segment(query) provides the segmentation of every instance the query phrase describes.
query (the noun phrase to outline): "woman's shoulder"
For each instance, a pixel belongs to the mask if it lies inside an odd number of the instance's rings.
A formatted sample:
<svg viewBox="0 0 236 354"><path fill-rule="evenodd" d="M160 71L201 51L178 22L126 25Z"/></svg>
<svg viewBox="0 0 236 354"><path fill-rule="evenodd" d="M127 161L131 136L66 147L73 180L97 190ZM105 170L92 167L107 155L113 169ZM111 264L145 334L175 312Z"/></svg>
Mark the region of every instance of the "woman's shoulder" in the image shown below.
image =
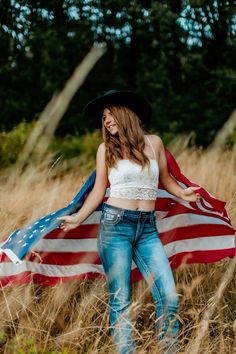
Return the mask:
<svg viewBox="0 0 236 354"><path fill-rule="evenodd" d="M105 155L105 149L106 151L105 144L103 141L98 147L97 151L97 155L100 156Z"/></svg>
<svg viewBox="0 0 236 354"><path fill-rule="evenodd" d="M105 143L103 142L99 144L101 145L98 146L98 150L103 151L105 151Z"/></svg>
<svg viewBox="0 0 236 354"><path fill-rule="evenodd" d="M150 141L151 143L157 147L159 147L163 146L163 143L161 138L157 135L152 134L148 134L144 136L147 137Z"/></svg>

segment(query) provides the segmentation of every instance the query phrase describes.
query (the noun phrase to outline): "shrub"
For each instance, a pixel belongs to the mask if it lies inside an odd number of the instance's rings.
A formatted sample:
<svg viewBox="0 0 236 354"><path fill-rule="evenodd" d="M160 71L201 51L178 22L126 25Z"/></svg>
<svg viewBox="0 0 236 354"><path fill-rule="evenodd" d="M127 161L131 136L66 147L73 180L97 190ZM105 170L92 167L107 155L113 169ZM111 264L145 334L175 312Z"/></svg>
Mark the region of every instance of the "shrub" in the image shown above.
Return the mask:
<svg viewBox="0 0 236 354"><path fill-rule="evenodd" d="M95 130L91 133L87 132L86 134L80 136L78 135L68 135L64 138L60 138L54 137L50 145L50 150L55 153L55 158L61 157L64 160L71 160L76 159L84 167L89 169L94 166L95 162L96 154L97 149L102 140L101 134L101 130Z"/></svg>
<svg viewBox="0 0 236 354"><path fill-rule="evenodd" d="M31 130L33 125L34 125L34 121L30 123L28 123L24 121L20 122L15 128L8 132L0 132L0 167L5 167L16 162L18 156L22 148L26 141L30 131Z"/></svg>

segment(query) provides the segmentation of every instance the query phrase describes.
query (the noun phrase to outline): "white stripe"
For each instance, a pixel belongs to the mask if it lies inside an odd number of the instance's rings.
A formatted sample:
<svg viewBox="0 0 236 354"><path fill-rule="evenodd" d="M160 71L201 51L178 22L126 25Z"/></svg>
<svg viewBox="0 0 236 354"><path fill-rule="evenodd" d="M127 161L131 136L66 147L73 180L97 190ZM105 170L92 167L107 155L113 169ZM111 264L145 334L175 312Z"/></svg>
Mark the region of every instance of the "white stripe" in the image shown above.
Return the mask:
<svg viewBox="0 0 236 354"><path fill-rule="evenodd" d="M95 211L81 224L85 225L84 224L86 225L91 224L99 224L101 216L101 213L103 212L99 211Z"/></svg>
<svg viewBox="0 0 236 354"><path fill-rule="evenodd" d="M55 252L59 253L70 252L74 253L79 252L97 252L97 240L95 239L71 240L50 239L43 239L37 244L33 250L37 252ZM175 249L176 245L183 245L182 248L187 251L190 250L199 249L199 245L205 244L204 245L205 248L207 245L207 249L222 249L230 247L234 247L234 235L227 235L223 236L210 236L200 237L192 239L188 239L176 241L171 242L164 246L168 249Z"/></svg>
<svg viewBox="0 0 236 354"><path fill-rule="evenodd" d="M168 198L178 203L179 204L184 206L190 209L197 210L193 208L189 203L189 202L186 201L169 193L165 190L158 190L158 194L157 199L163 199Z"/></svg>
<svg viewBox="0 0 236 354"><path fill-rule="evenodd" d="M17 265L12 263L4 262L0 264L0 276L7 276L19 274L25 271L30 271L34 273L42 274L48 276L52 276L63 277L70 276L87 273L88 272L96 272L103 273L103 269L102 265L92 264L81 264L64 266L58 265L48 265L42 264L35 262L24 261ZM187 251L189 252L199 250L209 251L214 250L219 250L231 248L235 247L234 244L234 237L219 236L217 237L207 237L188 240L175 241L165 246L168 257L172 256L178 253ZM135 265L132 261L132 269L135 269Z"/></svg>
<svg viewBox="0 0 236 354"><path fill-rule="evenodd" d="M36 263L36 262L23 261L22 263L17 265L12 263L5 262L0 264L0 276L7 276L16 275L28 271L35 273L41 274L47 276L65 277L78 275L83 274L90 272L95 272L104 274L103 266L100 264L82 264L62 266L63 265L52 265ZM136 266L132 261L132 269L136 268Z"/></svg>
<svg viewBox="0 0 236 354"><path fill-rule="evenodd" d="M165 198L169 198L177 202L182 205L186 206L188 208L197 210L190 206L189 202L188 202L169 193L165 190L163 189L159 189L157 199ZM209 207L212 210L207 209L199 202L196 203L199 209L202 211L212 214L218 215L225 218L226 220L230 220L228 218L224 216L224 214L215 210L209 202L208 202L203 198L205 205ZM177 181L179 185L181 185L182 188L187 188L187 186ZM213 198L213 199L218 200L208 192L206 193ZM199 188L201 188L200 185Z"/></svg>
<svg viewBox="0 0 236 354"><path fill-rule="evenodd" d="M29 271L35 273L42 274L48 276L57 276L61 277L68 276L72 276L89 272L96 272L103 273L103 269L102 265L92 264L87 264L69 265L65 266L42 264L35 262L23 261L22 263L17 265L12 263L5 262L0 264L0 276L5 276L16 275L26 271Z"/></svg>
<svg viewBox="0 0 236 354"><path fill-rule="evenodd" d="M90 252L97 251L97 239L88 239L83 239L41 239L32 249L39 252ZM163 220L158 220L157 226L159 233L163 233L182 226L183 227L193 226L197 224L219 224L228 226L228 223L218 218L201 216L193 214L181 214L179 215L172 216ZM9 257L14 263L14 257L16 257L13 253L12 257L9 253ZM94 218L99 218L98 215L102 212L95 212ZM19 261L18 257L15 261ZM6 252L5 249L1 251ZM2 246L5 244L3 242ZM216 237L219 239L219 236Z"/></svg>
<svg viewBox="0 0 236 354"><path fill-rule="evenodd" d="M188 213L189 214L180 214L165 218L166 219L160 220L158 221L157 226L158 230L160 233L169 231L176 228L181 227L185 227L197 225L212 224L219 225L224 225L229 226L229 224L225 221L215 217L213 217Z"/></svg>
<svg viewBox="0 0 236 354"><path fill-rule="evenodd" d="M197 224L214 224L218 225L218 224L230 226L228 222L218 218L219 217L200 215L194 214L194 208L193 213L179 214L170 217L163 220L161 220L166 214L166 212L158 211L156 213L158 221L158 226L159 232L163 232L168 231L176 227L189 226ZM101 211L96 211L89 216L82 224L89 225L99 224L101 216ZM221 215L217 212L215 212L216 215ZM192 206L187 206L190 207Z"/></svg>
<svg viewBox="0 0 236 354"><path fill-rule="evenodd" d="M60 252L58 253L70 252L74 253L79 252L97 252L97 239L41 239L32 249L33 251L40 252Z"/></svg>
<svg viewBox="0 0 236 354"><path fill-rule="evenodd" d="M211 214L220 215L218 216L225 218L223 219L228 220L228 218L224 216L224 213L223 212L219 212L215 210L210 209L212 210L210 210L206 208L199 202L197 205L198 205L198 208L204 212L206 212ZM205 204L205 199L204 202Z"/></svg>
<svg viewBox="0 0 236 354"><path fill-rule="evenodd" d="M191 226L197 224L209 224L224 225L229 226L229 223L225 220L219 219L216 215L216 217L212 216L200 215L188 212L187 214L180 214L171 216L162 220L161 219L166 215L166 211L157 211L156 213L158 221L158 228L159 232L163 232L168 231L177 227L187 226ZM85 220L83 224L91 225L94 224L99 224L101 216L101 211L95 211L89 218Z"/></svg>
<svg viewBox="0 0 236 354"><path fill-rule="evenodd" d="M103 197L108 198L110 194L110 188L107 188L106 191L105 196Z"/></svg>
<svg viewBox="0 0 236 354"><path fill-rule="evenodd" d="M3 251L13 263L18 264L22 262L11 249L6 248L4 249L1 248L0 250L1 254Z"/></svg>
<svg viewBox="0 0 236 354"><path fill-rule="evenodd" d="M156 213L156 217L158 221L164 218L164 216L165 218L168 213L168 211L159 211L157 212Z"/></svg>
<svg viewBox="0 0 236 354"><path fill-rule="evenodd" d="M207 207L212 208L212 206L209 202L204 199L204 203ZM215 198L214 197L214 199L215 199Z"/></svg>
<svg viewBox="0 0 236 354"><path fill-rule="evenodd" d="M161 231L160 232L168 231L176 227L191 226L197 224L215 224L216 226L220 224L223 225L230 226L229 219L224 216L224 220L218 217L220 215L222 218L222 214L218 212L212 212L206 211L212 214L212 216L200 215L196 214L195 211L196 209L191 207L187 202L184 201L180 203L193 210L193 212L189 211L188 213L174 215L169 217L162 220L168 213L168 211L159 211L161 210L156 211L156 216L158 221L158 225ZM88 225L95 225L100 223L101 211L95 211L82 223Z"/></svg>
<svg viewBox="0 0 236 354"><path fill-rule="evenodd" d="M170 257L178 253L185 252L191 252L200 250L201 251L221 250L225 249L234 248L235 246L234 238L231 234L230 236L216 236L218 237L211 236L202 238L190 239L183 240L172 242L166 245L165 244L165 249L168 256L169 257Z"/></svg>
<svg viewBox="0 0 236 354"><path fill-rule="evenodd" d="M158 192L157 199L168 198L172 199L176 201L181 201L182 199L177 197L172 194L168 193L166 190L162 189L158 189Z"/></svg>
<svg viewBox="0 0 236 354"><path fill-rule="evenodd" d="M89 272L96 272L103 273L103 269L102 265L96 264L81 264L64 266L58 265L48 265L42 264L35 262L24 261L17 265L12 263L4 262L0 264L0 276L5 276L16 275L26 271L29 271L35 273L42 274L46 276L51 276L64 277L71 276L88 273ZM165 246L165 249L168 256L169 257L181 252L189 252L199 250L209 251L214 250L219 250L226 249L234 247L234 238L232 237L218 236L217 238L213 237L208 237L189 240L184 240L173 242ZM136 268L134 262L132 262L132 269Z"/></svg>

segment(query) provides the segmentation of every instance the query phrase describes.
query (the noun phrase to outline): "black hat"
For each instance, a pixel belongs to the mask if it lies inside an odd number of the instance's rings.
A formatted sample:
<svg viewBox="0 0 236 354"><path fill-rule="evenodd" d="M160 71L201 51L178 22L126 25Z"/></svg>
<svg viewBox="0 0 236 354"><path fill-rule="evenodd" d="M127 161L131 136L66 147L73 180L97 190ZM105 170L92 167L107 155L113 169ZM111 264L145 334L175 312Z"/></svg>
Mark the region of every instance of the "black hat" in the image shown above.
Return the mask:
<svg viewBox="0 0 236 354"><path fill-rule="evenodd" d="M102 118L102 113L104 108L114 105L119 105L127 107L134 111L142 121L147 121L151 118L152 110L151 105L143 97L136 93L131 91L126 91L108 90L104 95L97 98L91 101L85 106L84 111L84 115L92 116L98 118Z"/></svg>

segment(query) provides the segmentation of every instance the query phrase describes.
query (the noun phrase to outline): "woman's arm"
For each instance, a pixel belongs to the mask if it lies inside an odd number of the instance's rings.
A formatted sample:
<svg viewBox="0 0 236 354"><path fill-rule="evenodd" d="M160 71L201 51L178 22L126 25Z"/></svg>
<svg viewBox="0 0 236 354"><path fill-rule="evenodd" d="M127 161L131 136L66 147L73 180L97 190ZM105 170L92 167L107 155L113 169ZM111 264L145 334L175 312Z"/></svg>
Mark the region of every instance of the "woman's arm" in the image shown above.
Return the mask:
<svg viewBox="0 0 236 354"><path fill-rule="evenodd" d="M102 201L105 194L106 189L108 181L108 174L107 167L105 161L105 145L103 142L99 147L97 151L96 162L96 177L94 186L92 190L87 197L83 205L76 215L71 216L67 215L57 219L65 221L60 226L65 232L78 226L99 206Z"/></svg>
<svg viewBox="0 0 236 354"><path fill-rule="evenodd" d="M168 168L166 157L165 150L162 140L158 137L156 135L156 143L158 155L159 173L159 178L162 185L168 192L178 197L187 201L199 201L201 197L200 194L195 192L195 191L200 188L196 187L190 187L185 189L178 185L178 184L175 180L169 173Z"/></svg>

